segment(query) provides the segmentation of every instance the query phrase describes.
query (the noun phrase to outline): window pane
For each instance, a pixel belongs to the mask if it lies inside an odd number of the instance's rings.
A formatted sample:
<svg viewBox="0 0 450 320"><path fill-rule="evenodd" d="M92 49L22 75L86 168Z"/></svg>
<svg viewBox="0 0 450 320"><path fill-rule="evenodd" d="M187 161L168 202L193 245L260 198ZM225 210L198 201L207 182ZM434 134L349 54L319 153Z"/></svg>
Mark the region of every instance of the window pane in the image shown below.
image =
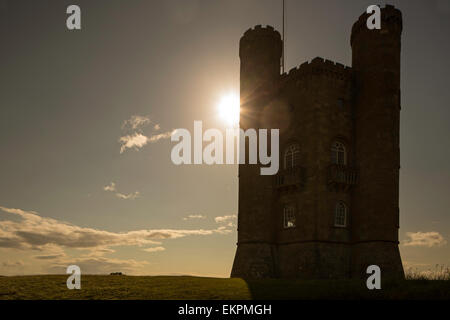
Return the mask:
<svg viewBox="0 0 450 320"><path fill-rule="evenodd" d="M343 144L339 142L334 142L331 148L331 163L334 164L345 165L346 163L346 150L344 144Z"/></svg>
<svg viewBox="0 0 450 320"><path fill-rule="evenodd" d="M346 227L347 210L347 206L342 202L338 203L337 202L335 209L335 226Z"/></svg>
<svg viewBox="0 0 450 320"><path fill-rule="evenodd" d="M284 161L285 163L285 169L289 169L294 167L298 165L300 161L300 150L298 144L293 144L295 145L291 145L286 149Z"/></svg>
<svg viewBox="0 0 450 320"><path fill-rule="evenodd" d="M283 214L284 222L284 228L290 228L295 227L295 212L294 207L285 207L284 210Z"/></svg>

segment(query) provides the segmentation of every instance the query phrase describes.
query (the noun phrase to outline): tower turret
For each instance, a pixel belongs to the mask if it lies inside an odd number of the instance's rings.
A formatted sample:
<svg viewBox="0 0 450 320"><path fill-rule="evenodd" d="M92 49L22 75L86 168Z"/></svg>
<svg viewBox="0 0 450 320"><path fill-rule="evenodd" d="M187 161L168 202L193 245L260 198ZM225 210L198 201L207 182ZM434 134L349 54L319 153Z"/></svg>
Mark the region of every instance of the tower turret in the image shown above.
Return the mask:
<svg viewBox="0 0 450 320"><path fill-rule="evenodd" d="M252 278L271 277L275 276L275 247L273 243L273 212L272 207L273 201L272 176L263 176L260 172L261 164L248 164L249 146L245 141L240 141L240 144L246 144L247 163L239 165L239 193L238 226L238 246L232 270L232 276ZM240 92L241 108L240 127L245 130L252 129L258 131L261 127L260 115L264 108L271 100L265 98L267 89L280 79L280 62L282 50L281 35L270 26L264 27L259 25L246 31L240 41L239 55L241 60L240 75Z"/></svg>
<svg viewBox="0 0 450 320"><path fill-rule="evenodd" d="M352 258L352 275L357 276L365 273L367 266L374 264L380 266L382 275L396 277L404 277L398 246L399 210L399 156L400 78L400 61L402 22L401 11L387 4L381 11L381 29L368 29L366 25L368 14L363 14L353 26L351 38L355 101L354 113L355 125L355 156L359 169L359 181L354 191L352 217L352 240L354 247Z"/></svg>
<svg viewBox="0 0 450 320"><path fill-rule="evenodd" d="M240 68L240 83L241 107L243 110L241 120L241 128L260 126L253 121L249 123L250 120L259 120L259 110L261 106L254 99L261 97L260 92L263 86L268 86L277 80L280 75L282 48L282 42L280 33L270 26L263 27L259 25L246 31L240 40L239 53L241 63Z"/></svg>

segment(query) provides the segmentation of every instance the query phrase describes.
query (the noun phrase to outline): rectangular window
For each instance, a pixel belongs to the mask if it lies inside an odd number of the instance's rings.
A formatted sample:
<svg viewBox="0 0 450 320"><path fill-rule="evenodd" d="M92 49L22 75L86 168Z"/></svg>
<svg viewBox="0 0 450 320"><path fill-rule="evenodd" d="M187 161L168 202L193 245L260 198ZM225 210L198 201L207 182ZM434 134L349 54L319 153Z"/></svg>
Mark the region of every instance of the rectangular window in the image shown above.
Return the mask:
<svg viewBox="0 0 450 320"><path fill-rule="evenodd" d="M292 228L296 226L295 210L294 207L290 206L286 206L285 208L284 206L284 228Z"/></svg>
<svg viewBox="0 0 450 320"><path fill-rule="evenodd" d="M335 226L341 227L345 227L346 226L345 215L344 213L340 212L336 214L335 221Z"/></svg>
<svg viewBox="0 0 450 320"><path fill-rule="evenodd" d="M336 227L346 227L347 223L347 207L343 202L339 202L336 204L335 211L335 217L334 222Z"/></svg>

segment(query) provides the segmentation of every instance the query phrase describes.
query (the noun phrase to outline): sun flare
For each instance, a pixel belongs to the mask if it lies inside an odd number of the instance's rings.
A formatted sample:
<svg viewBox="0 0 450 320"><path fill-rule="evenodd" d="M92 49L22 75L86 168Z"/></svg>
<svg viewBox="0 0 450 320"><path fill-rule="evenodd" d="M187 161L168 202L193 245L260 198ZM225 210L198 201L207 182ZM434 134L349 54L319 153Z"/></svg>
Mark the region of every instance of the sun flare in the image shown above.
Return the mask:
<svg viewBox="0 0 450 320"><path fill-rule="evenodd" d="M236 126L239 124L240 110L240 101L238 96L234 93L230 93L222 97L218 105L219 116L227 125L232 126Z"/></svg>

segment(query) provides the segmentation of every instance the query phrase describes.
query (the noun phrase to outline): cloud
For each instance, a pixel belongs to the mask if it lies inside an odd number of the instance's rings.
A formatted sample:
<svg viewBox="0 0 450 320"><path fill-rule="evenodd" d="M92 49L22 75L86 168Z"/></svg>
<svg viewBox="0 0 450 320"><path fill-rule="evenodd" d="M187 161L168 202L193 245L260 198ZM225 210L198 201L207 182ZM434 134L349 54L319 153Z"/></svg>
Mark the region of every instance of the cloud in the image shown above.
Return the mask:
<svg viewBox="0 0 450 320"><path fill-rule="evenodd" d="M162 133L153 135L148 137L140 133L135 132L134 134L120 137L119 142L121 144L120 153L122 153L128 149L132 148L137 151L149 143L154 143L162 139L169 139L174 131L169 131Z"/></svg>
<svg viewBox="0 0 450 320"><path fill-rule="evenodd" d="M148 117L144 116L134 115L129 119L124 121L124 122L122 125L122 129L131 128L129 129L135 130L140 128L152 122L151 121Z"/></svg>
<svg viewBox="0 0 450 320"><path fill-rule="evenodd" d="M18 249L22 249L22 244L14 239L7 237L0 237L0 248L7 248Z"/></svg>
<svg viewBox="0 0 450 320"><path fill-rule="evenodd" d="M206 217L206 216L199 214L191 214L193 215L188 215L188 216L183 218L183 220L187 221L185 220L198 219L205 219Z"/></svg>
<svg viewBox="0 0 450 320"><path fill-rule="evenodd" d="M51 260L60 258L65 256L65 254L61 253L62 254L46 255L42 255L34 256L33 258L40 260Z"/></svg>
<svg viewBox="0 0 450 320"><path fill-rule="evenodd" d="M225 223L230 221L234 221L237 217L236 215L228 215L224 216L221 216L215 217L215 222L218 223Z"/></svg>
<svg viewBox="0 0 450 320"><path fill-rule="evenodd" d="M88 257L98 257L103 256L106 254L110 254L115 252L115 250L108 248L94 247L96 248L90 249L89 253L88 253L83 256Z"/></svg>
<svg viewBox="0 0 450 320"><path fill-rule="evenodd" d="M136 192L129 194L116 193L116 197L117 197L121 199L125 199L125 200L129 199L133 200L139 197L140 195L140 194L137 190Z"/></svg>
<svg viewBox="0 0 450 320"><path fill-rule="evenodd" d="M170 138L175 131L176 130L171 130L173 131L167 131L167 132L154 135L153 135L149 138L149 142L156 142L162 139L166 139Z"/></svg>
<svg viewBox="0 0 450 320"><path fill-rule="evenodd" d="M111 184L104 187L103 186L103 190L111 192L115 192L115 196L120 199L129 200L133 200L139 197L140 196L140 192L136 191L134 193L126 194L121 193L117 191L116 184L113 182L111 182Z"/></svg>
<svg viewBox="0 0 450 320"><path fill-rule="evenodd" d="M143 251L153 253L151 252L156 252L165 251L165 248L160 246L159 247L155 247L147 248L143 249Z"/></svg>
<svg viewBox="0 0 450 320"><path fill-rule="evenodd" d="M123 153L126 149L134 148L136 150L138 150L144 146L149 142L149 138L146 136L140 133L134 133L134 135L129 135L120 137L119 141L122 145L119 153Z"/></svg>
<svg viewBox="0 0 450 320"><path fill-rule="evenodd" d="M166 139L170 138L174 131L169 131L162 133L151 135L149 136L144 134L142 128L149 124L153 124L153 131L159 131L161 128L160 124L155 123L145 116L134 115L129 119L124 121L122 125L122 130L127 133L120 137L118 141L121 144L120 153L124 152L128 149L133 149L138 151L146 145L150 143L154 143L162 139Z"/></svg>
<svg viewBox="0 0 450 320"><path fill-rule="evenodd" d="M51 255L55 254L55 250L64 248L87 249L94 251L99 250L107 250L112 247L119 246L135 246L156 245L161 244L160 240L181 238L189 236L206 236L216 234L227 234L232 231L218 228L206 230L202 229L187 230L169 229L146 229L123 232L113 232L91 228L78 226L51 218L43 217L32 211L26 211L19 209L0 207L0 211L12 214L20 218L20 221L6 220L0 221L0 247L27 250L38 250L42 251L52 249Z"/></svg>
<svg viewBox="0 0 450 320"><path fill-rule="evenodd" d="M403 244L405 246L416 246L427 247L442 246L446 244L447 242L439 232L422 232L418 231L420 232L406 232L406 236L410 239L405 240Z"/></svg>
<svg viewBox="0 0 450 320"><path fill-rule="evenodd" d="M106 191L116 191L116 186L114 182L111 182L111 184L104 187L103 189Z"/></svg>

